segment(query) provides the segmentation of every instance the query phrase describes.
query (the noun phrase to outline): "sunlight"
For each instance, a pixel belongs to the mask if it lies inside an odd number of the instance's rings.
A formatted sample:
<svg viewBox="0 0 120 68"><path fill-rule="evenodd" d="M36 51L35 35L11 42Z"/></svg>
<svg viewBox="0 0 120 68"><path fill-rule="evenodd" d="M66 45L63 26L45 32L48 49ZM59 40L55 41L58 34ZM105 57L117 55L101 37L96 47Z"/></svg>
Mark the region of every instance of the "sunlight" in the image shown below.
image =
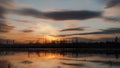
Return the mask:
<svg viewBox="0 0 120 68"><path fill-rule="evenodd" d="M46 35L45 38L49 41L57 41L59 39L57 37L53 37L53 36Z"/></svg>
<svg viewBox="0 0 120 68"><path fill-rule="evenodd" d="M56 57L57 56L51 55L50 55L46 58L51 59L52 59Z"/></svg>
<svg viewBox="0 0 120 68"><path fill-rule="evenodd" d="M46 57L45 55L44 58L49 59L54 59L63 57L59 54L47 53Z"/></svg>

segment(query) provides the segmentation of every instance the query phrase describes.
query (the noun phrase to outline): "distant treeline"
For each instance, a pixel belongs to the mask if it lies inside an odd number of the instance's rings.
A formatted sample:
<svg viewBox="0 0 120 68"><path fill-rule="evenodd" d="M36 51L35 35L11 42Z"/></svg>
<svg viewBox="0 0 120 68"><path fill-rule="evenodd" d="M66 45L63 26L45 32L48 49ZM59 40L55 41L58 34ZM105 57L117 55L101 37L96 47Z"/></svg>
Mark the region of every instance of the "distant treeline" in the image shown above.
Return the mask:
<svg viewBox="0 0 120 68"><path fill-rule="evenodd" d="M76 39L68 42L67 40L55 41L54 41L50 43L38 43L40 42L32 43L32 42L25 44L16 43L14 42L16 41L12 40L7 39L7 40L0 39L0 48L109 48L114 49L112 48L116 49L120 49L120 42L118 37L117 36L114 40L114 41L99 42L79 42L79 39L78 38L74 38Z"/></svg>
<svg viewBox="0 0 120 68"><path fill-rule="evenodd" d="M78 43L50 43L42 44L38 43L32 44L33 43L25 44L0 44L0 48L117 48L115 49L120 48L120 42L99 42L87 43L83 42L85 43L80 43L76 42Z"/></svg>

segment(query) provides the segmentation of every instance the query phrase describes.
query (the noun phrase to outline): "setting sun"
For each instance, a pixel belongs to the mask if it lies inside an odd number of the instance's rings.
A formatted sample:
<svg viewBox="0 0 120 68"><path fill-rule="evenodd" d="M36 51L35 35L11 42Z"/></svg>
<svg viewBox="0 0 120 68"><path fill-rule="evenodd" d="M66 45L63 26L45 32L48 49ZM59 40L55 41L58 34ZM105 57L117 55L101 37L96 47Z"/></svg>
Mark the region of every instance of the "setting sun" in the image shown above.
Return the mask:
<svg viewBox="0 0 120 68"><path fill-rule="evenodd" d="M47 35L43 35L41 39L40 41L39 39L39 42L44 43L50 43L54 41L60 41L61 39L62 38L58 37Z"/></svg>
<svg viewBox="0 0 120 68"><path fill-rule="evenodd" d="M56 37L51 36L47 35L48 36L45 36L47 40L52 41L58 40L58 38Z"/></svg>

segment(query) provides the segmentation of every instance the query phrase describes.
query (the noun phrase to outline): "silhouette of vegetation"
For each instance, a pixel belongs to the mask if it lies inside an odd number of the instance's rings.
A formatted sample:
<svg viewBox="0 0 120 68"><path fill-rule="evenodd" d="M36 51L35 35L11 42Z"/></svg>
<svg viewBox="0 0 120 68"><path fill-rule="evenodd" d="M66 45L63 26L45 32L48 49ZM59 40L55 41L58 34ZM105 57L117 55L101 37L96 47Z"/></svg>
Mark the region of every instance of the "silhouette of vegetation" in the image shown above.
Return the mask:
<svg viewBox="0 0 120 68"><path fill-rule="evenodd" d="M120 42L118 40L120 39L117 37L113 40L115 41L100 42L79 42L78 38L74 39L76 40L68 41L64 40L58 41L54 41L50 43L38 43L40 42L34 43L31 42L27 44L19 44L14 42L16 41L12 40L2 40L1 38L0 43L0 51L32 51L30 52L34 51L37 52L44 51L48 52L46 51L57 52L62 53L66 52L77 53L98 53L103 54L101 53L110 54L115 54L117 59L119 57L120 49Z"/></svg>

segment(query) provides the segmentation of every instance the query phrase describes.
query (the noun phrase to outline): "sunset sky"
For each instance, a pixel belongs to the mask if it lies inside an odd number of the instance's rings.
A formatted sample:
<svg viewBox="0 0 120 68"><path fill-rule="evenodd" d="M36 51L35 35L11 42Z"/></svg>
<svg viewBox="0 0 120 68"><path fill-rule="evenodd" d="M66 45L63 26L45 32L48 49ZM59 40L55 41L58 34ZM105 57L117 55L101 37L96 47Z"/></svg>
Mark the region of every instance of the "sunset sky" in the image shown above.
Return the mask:
<svg viewBox="0 0 120 68"><path fill-rule="evenodd" d="M104 38L113 38L116 36L120 36L120 0L0 0L0 38L5 39L13 39L17 41L24 42L28 40L36 40L45 36L46 36L48 40L55 40L59 37L78 37L88 39L92 39L96 40Z"/></svg>

